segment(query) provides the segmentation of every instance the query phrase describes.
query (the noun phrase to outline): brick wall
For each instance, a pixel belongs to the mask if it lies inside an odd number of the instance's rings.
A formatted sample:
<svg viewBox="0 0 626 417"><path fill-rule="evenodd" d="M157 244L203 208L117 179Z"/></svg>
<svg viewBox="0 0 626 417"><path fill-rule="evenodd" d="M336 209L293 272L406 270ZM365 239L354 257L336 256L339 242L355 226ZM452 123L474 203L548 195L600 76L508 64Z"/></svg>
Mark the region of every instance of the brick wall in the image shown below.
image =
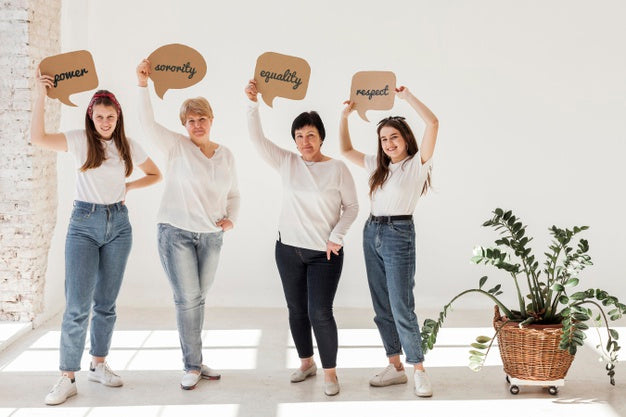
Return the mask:
<svg viewBox="0 0 626 417"><path fill-rule="evenodd" d="M34 87L34 74L37 64L46 56L60 53L60 34L61 0L0 0L0 126L0 320L30 321L43 310L44 288L48 252L56 220L57 195L56 170L56 156L54 152L39 149L29 145L29 127ZM55 101L48 101L46 109L46 126L48 131L58 131L60 118L60 104Z"/></svg>

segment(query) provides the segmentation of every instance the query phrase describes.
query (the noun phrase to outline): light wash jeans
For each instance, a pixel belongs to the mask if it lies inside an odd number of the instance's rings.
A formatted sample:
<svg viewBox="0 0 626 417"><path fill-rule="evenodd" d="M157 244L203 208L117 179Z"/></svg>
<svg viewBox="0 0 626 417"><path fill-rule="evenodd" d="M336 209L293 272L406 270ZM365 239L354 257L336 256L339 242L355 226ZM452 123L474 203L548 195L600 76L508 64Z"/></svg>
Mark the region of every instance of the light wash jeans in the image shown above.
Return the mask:
<svg viewBox="0 0 626 417"><path fill-rule="evenodd" d="M421 346L421 337L416 315L413 291L415 283L415 233L413 220L374 221L370 219L365 224L363 235L364 254L369 286L375 313L375 321L382 339L387 356L389 357L401 354L404 348L407 363L414 364L423 362L424 358Z"/></svg>
<svg viewBox="0 0 626 417"><path fill-rule="evenodd" d="M158 245L161 262L171 284L175 304L180 343L183 355L183 362L185 371L195 370L200 371L202 363L202 345L201 334L203 326L205 299L207 292L214 280L223 239L223 232L209 233L197 233L188 231L163 223L158 223Z"/></svg>
<svg viewBox="0 0 626 417"><path fill-rule="evenodd" d="M108 355L113 330L116 319L115 303L119 292L132 242L132 230L128 217L127 207L120 203L105 205L75 201L66 238L65 257L65 286L66 306L62 322L60 352L60 371L79 371L84 348L89 315L93 305L90 331L91 341L90 355L104 357Z"/></svg>

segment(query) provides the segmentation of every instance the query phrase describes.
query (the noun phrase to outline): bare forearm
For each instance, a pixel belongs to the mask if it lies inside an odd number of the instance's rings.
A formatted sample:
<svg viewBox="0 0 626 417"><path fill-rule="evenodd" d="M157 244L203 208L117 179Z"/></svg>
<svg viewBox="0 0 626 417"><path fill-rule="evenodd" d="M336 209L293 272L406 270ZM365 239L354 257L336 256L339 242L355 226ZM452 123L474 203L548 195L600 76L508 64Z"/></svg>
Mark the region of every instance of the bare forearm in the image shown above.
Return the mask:
<svg viewBox="0 0 626 417"><path fill-rule="evenodd" d="M432 126L438 126L438 119L430 109L416 97L412 94L408 94L407 101L411 106L418 114L427 125Z"/></svg>
<svg viewBox="0 0 626 417"><path fill-rule="evenodd" d="M146 174L146 175L136 180L127 183L127 191L135 189L143 188L155 184L161 180L161 174Z"/></svg>

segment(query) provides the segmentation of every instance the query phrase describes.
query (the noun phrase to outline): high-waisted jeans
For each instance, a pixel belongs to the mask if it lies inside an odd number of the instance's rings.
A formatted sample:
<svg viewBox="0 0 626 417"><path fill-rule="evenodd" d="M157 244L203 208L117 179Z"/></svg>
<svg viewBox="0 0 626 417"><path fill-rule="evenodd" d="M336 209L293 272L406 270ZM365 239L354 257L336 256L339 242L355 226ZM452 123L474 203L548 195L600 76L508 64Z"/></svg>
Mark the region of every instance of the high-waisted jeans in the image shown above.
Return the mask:
<svg viewBox="0 0 626 417"><path fill-rule="evenodd" d="M116 319L116 302L132 243L132 230L129 221L127 207L120 203L105 205L75 201L66 238L65 257L65 286L66 306L62 321L60 352L60 370L73 372L79 370L84 347L90 312L93 306L90 332L91 342L90 355L104 357L108 355L113 330Z"/></svg>
<svg viewBox="0 0 626 417"><path fill-rule="evenodd" d="M286 245L277 240L275 250L275 256L289 312L289 323L291 332L299 357L306 358L313 356L313 346L311 328L313 328L323 368L328 369L336 367L338 344L337 328L333 313L333 303L342 269L343 263L343 249L339 250L339 255L331 254L331 259L327 261L327 255L325 251L319 251Z"/></svg>
<svg viewBox="0 0 626 417"><path fill-rule="evenodd" d="M158 246L161 262L171 284L176 310L177 324L185 371L200 371L203 359L201 334L203 329L205 300L206 295L214 280L217 268L223 240L223 232L207 233L199 233L183 230L165 223L158 223Z"/></svg>
<svg viewBox="0 0 626 417"><path fill-rule="evenodd" d="M418 322L414 311L415 307L413 291L415 284L414 278L416 264L414 224L412 220L393 220L377 221L369 219L364 226L363 239L364 254L369 286L375 314L375 321L382 339L387 356L389 357L401 354L403 348L406 355L406 362L412 364L422 363L424 359Z"/></svg>

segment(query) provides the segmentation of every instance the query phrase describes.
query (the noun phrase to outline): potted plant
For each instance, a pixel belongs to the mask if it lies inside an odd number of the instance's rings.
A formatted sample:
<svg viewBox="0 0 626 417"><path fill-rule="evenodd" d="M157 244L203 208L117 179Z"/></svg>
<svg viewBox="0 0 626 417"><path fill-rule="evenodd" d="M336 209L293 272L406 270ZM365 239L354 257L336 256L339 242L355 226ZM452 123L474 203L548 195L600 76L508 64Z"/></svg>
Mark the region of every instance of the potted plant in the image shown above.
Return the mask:
<svg viewBox="0 0 626 417"><path fill-rule="evenodd" d="M504 346L503 335L511 331L522 331L527 338L532 334L556 338L554 342L543 343L539 353L543 358L520 358L526 371L540 363L563 362L564 372L559 378L563 378L579 346L583 346L586 336L584 331L590 328L588 323L594 323L600 335L600 328L606 329L606 344L601 336L599 346L611 384L614 385L615 366L619 349L618 332L609 326L609 322L621 318L626 311L626 306L615 297L600 289L577 290L580 285L579 275L587 265L592 265L587 240L581 238L576 242L577 235L589 228L585 226L564 229L553 226L548 229L553 238L542 267L528 244L533 240L525 234L526 227L511 211L498 208L493 211L493 217L482 225L494 229L500 234L493 247L476 247L471 261L477 264L489 264L511 276L517 297L517 305L510 309L500 299L502 285L498 284L489 289L483 289L489 277L484 276L479 279L477 287L466 290L455 296L441 311L437 320L425 319L422 329L422 346L425 353L435 346L438 332L455 301L466 294L475 293L482 294L495 304L496 316L494 320L495 337L478 336L470 353L470 368L476 371L480 370L496 335L498 336L501 354L508 381L508 350L514 350L514 355L523 356L531 350L527 339L516 346ZM516 378L528 380L546 380L554 377L519 375L510 375Z"/></svg>

